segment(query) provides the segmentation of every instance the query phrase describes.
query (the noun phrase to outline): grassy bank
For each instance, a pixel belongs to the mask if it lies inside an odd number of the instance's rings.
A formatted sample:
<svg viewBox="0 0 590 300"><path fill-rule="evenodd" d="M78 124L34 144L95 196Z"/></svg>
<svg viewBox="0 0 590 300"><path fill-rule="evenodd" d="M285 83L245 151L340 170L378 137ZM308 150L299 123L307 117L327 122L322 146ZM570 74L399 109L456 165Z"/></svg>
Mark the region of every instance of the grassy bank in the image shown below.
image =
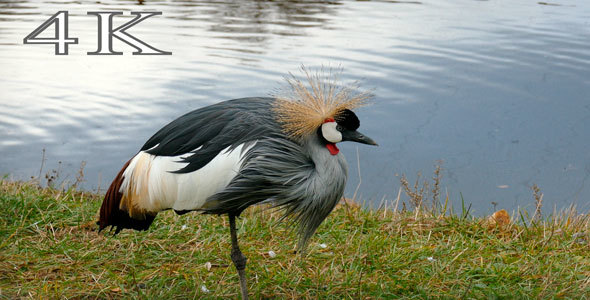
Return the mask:
<svg viewBox="0 0 590 300"><path fill-rule="evenodd" d="M417 212L370 211L353 205L340 205L320 228L310 244L306 258L293 254L297 239L285 223L277 223L279 214L257 208L248 209L238 223L242 250L249 259L247 270L251 295L255 298L354 299L405 298L577 298L590 295L590 223L586 216L570 212L534 223L520 215L504 226L493 226L487 219L470 217L460 212L438 216ZM129 298L152 299L224 298L239 296L238 278L229 256L229 231L226 218L200 215L196 213L178 216L171 212L161 213L148 232L125 231L116 236L98 232L94 223L101 199L100 195L53 189L43 189L32 183L0 181L0 298L95 298L114 299Z"/></svg>

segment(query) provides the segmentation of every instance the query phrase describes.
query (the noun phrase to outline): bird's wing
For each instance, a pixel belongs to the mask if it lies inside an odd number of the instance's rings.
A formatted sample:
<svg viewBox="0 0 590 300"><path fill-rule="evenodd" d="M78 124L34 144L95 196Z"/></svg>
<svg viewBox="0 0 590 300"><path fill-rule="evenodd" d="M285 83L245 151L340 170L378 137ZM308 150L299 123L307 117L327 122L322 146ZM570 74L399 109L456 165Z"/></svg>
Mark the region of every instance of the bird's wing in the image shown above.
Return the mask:
<svg viewBox="0 0 590 300"><path fill-rule="evenodd" d="M222 151L226 149L232 150L243 144L253 142L263 137L277 134L279 126L275 123L270 114L270 108L271 98L244 98L228 101L196 110L182 116L161 129L145 143L141 150L156 156L183 156L180 162L189 163L182 168L172 172L177 173L189 173L197 170L206 165Z"/></svg>

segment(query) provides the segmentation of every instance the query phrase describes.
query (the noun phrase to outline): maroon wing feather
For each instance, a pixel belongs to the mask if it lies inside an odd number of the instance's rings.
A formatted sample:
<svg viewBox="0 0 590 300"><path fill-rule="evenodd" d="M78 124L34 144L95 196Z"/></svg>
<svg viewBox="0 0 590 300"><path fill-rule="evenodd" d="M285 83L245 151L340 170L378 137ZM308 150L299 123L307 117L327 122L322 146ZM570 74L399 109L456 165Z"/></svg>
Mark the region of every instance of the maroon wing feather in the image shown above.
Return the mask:
<svg viewBox="0 0 590 300"><path fill-rule="evenodd" d="M129 160L124 165L111 184L104 198L100 211L100 215L98 223L100 231L109 226L115 227L115 235L123 229L128 228L138 230L147 230L155 218L155 215L146 215L144 220L135 219L131 218L127 212L120 209L120 203L123 195L119 191L124 178L123 177L123 173L129 165L131 160Z"/></svg>

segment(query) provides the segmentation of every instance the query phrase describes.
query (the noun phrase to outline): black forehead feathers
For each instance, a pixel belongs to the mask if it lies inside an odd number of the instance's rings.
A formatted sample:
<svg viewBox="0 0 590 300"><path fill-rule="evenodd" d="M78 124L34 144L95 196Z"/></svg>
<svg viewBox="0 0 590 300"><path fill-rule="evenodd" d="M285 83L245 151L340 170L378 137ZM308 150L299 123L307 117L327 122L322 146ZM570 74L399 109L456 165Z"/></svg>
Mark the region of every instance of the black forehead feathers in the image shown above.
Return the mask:
<svg viewBox="0 0 590 300"><path fill-rule="evenodd" d="M358 118L354 112L348 109L346 109L341 112L335 116L335 119L338 124L350 130L355 130L359 128L360 124L360 122Z"/></svg>

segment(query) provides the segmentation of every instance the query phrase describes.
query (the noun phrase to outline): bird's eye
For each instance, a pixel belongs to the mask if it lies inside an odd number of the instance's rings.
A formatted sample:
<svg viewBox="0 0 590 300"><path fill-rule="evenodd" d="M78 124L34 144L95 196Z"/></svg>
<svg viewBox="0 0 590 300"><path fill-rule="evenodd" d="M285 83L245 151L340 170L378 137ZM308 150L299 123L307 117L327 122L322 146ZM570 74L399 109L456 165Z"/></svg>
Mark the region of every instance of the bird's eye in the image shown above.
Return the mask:
<svg viewBox="0 0 590 300"><path fill-rule="evenodd" d="M343 129L344 128L340 125L337 125L336 128L338 131L342 131Z"/></svg>

